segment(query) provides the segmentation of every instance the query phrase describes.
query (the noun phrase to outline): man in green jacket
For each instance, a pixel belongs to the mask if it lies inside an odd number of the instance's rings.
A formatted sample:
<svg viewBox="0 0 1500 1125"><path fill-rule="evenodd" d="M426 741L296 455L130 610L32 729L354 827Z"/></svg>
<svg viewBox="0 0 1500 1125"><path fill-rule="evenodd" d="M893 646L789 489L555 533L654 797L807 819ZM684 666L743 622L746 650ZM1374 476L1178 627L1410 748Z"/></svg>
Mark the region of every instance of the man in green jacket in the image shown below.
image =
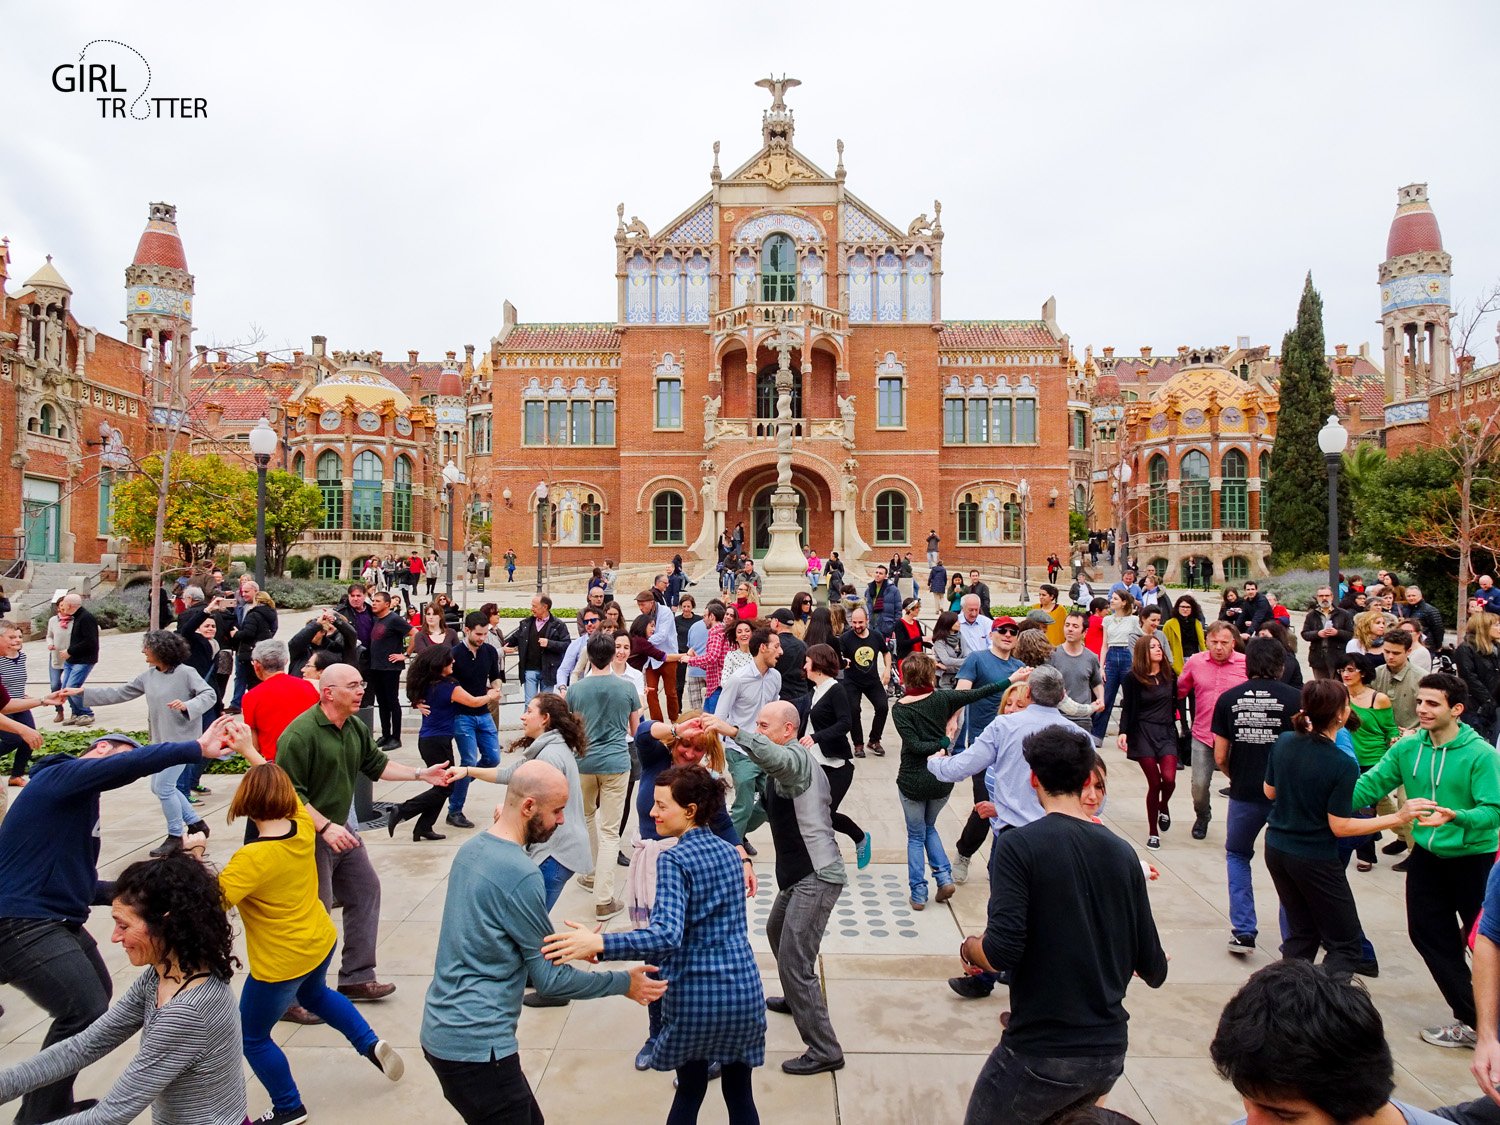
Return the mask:
<svg viewBox="0 0 1500 1125"><path fill-rule="evenodd" d="M1412 848L1407 871L1406 904L1409 938L1423 959L1454 1015L1454 1023L1421 1030L1424 1041L1445 1048L1474 1047L1476 1014L1469 966L1465 957L1467 935L1481 909L1488 875L1500 843L1500 756L1482 736L1460 720L1468 698L1465 683L1451 674L1433 673L1420 679L1417 691L1417 732L1395 743L1379 762L1360 777L1353 792L1354 808L1369 805L1404 783L1408 798L1431 798L1439 807L1412 824Z"/></svg>

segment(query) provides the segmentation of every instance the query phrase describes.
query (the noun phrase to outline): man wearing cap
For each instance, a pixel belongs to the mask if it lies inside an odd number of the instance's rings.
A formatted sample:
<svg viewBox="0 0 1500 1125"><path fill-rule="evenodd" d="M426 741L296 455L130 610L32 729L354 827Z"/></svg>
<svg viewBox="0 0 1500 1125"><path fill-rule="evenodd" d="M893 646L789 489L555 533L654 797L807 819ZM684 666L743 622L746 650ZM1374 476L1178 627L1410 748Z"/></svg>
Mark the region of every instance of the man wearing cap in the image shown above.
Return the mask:
<svg viewBox="0 0 1500 1125"><path fill-rule="evenodd" d="M1020 628L1014 618L1005 616L993 621L986 648L969 654L957 675L956 689L964 690L1009 680L1023 663L1012 655ZM971 861L986 837L987 822L971 808L957 846L953 866L955 883L966 882ZM960 753L975 742L996 716L1001 696L995 694L970 704L966 710L964 724L954 744L955 753ZM972 790L975 804L991 800L985 785L985 776L981 772L973 775Z"/></svg>
<svg viewBox="0 0 1500 1125"><path fill-rule="evenodd" d="M219 719L198 740L143 746L124 734L106 733L76 758L63 754L48 755L34 764L29 785L0 826L0 982L14 986L54 1019L42 1044L44 1048L83 1031L108 1009L113 981L86 926L91 905L108 903L113 891L98 881L100 794L177 765L226 755L225 732L231 719ZM73 1076L69 1076L24 1095L16 1121L49 1122L81 1111L73 1099Z"/></svg>
<svg viewBox="0 0 1500 1125"><path fill-rule="evenodd" d="M771 614L769 623L780 644L780 652L776 661L776 668L781 678L779 698L792 704L798 708L799 716L804 716L810 704L811 688L805 673L807 646L793 631L793 616L789 608L780 608Z"/></svg>

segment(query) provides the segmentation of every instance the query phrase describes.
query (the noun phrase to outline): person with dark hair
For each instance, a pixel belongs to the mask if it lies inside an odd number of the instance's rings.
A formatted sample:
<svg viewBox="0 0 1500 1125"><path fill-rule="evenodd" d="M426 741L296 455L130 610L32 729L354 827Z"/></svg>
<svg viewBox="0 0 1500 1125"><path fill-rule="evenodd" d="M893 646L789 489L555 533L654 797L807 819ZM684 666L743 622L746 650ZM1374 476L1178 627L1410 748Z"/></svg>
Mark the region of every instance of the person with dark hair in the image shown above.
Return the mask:
<svg viewBox="0 0 1500 1125"><path fill-rule="evenodd" d="M1334 658L1345 651L1354 634L1353 614L1336 606L1332 588L1325 584L1317 589L1315 607L1306 614L1301 632L1302 639L1309 641L1308 662L1316 678L1329 678L1333 677L1332 664Z"/></svg>
<svg viewBox="0 0 1500 1125"><path fill-rule="evenodd" d="M516 1029L528 980L546 995L582 999L624 994L642 1005L660 997L668 986L647 976L656 966L640 965L628 971L586 972L550 963L540 950L552 927L545 908L544 879L525 849L546 840L563 821L569 793L565 777L546 762L530 761L516 768L491 826L462 844L451 865L431 982L427 990L420 1035L424 1056L438 1077L445 1099L468 1125L493 1125L497 1122L540 1122L543 1117L520 1064Z"/></svg>
<svg viewBox="0 0 1500 1125"><path fill-rule="evenodd" d="M780 698L781 677L776 667L780 654L780 639L768 629L756 628L748 641L750 665L727 677L713 711L715 716L742 730L753 729L755 718L767 704ZM736 830L752 855L756 854L746 840L750 832L767 821L762 771L731 736L726 751L728 769L734 785L734 796L731 811Z"/></svg>
<svg viewBox="0 0 1500 1125"><path fill-rule="evenodd" d="M1225 1006L1209 1050L1218 1073L1233 1085L1250 1115L1235 1122L1325 1122L1335 1125L1437 1125L1445 1118L1390 1099L1394 1088L1394 1064L1379 1012L1366 989L1307 961L1287 959L1256 971Z"/></svg>
<svg viewBox="0 0 1500 1125"><path fill-rule="evenodd" d="M378 1037L348 999L326 986L326 973L338 938L331 919L317 896L314 827L285 771L257 754L248 727L235 726L233 747L255 764L245 775L231 800L228 822L245 816L257 829L252 840L234 854L218 876L225 908L237 909L245 930L250 966L239 1000L245 1059L272 1099L272 1111L254 1120L271 1125L289 1125L308 1116L283 1050L270 1036L277 1022L293 1003L319 1022L326 1021L392 1082L401 1078L405 1063L392 1045ZM188 846L201 856L202 842Z"/></svg>
<svg viewBox="0 0 1500 1125"><path fill-rule="evenodd" d="M454 726L458 708L463 706L480 707L499 697L500 687L492 685L484 696L475 696L466 691L453 677L453 649L437 644L418 655L408 668L406 685L409 702L423 714L418 736L418 750L425 764L449 766L453 761ZM391 807L387 815L387 833L393 837L397 827L405 820L416 819L412 835L414 842L444 840L446 836L433 830L434 822L451 795L452 781L431 787L416 796Z"/></svg>
<svg viewBox="0 0 1500 1125"><path fill-rule="evenodd" d="M1404 785L1409 801L1423 799L1433 808L1412 826L1412 851L1407 860L1406 911L1409 936L1453 1013L1454 1022L1422 1030L1422 1038L1432 1045L1457 1048L1474 1045L1475 1005L1464 943L1482 904L1487 877L1500 844L1500 757L1478 732L1460 721L1467 704L1467 688L1457 676L1435 672L1420 679L1417 696L1418 733L1401 739L1354 785L1353 802L1367 805Z"/></svg>
<svg viewBox="0 0 1500 1125"><path fill-rule="evenodd" d="M99 892L100 794L196 758L218 758L226 755L227 720L214 723L191 741L142 746L124 734L104 734L76 758L61 753L44 756L34 764L25 795L0 822L0 983L11 984L54 1019L43 1041L44 1048L73 1036L106 1012L112 989L111 978L84 923ZM51 1121L75 1112L70 1073L24 1097L17 1120L28 1122Z"/></svg>
<svg viewBox="0 0 1500 1125"><path fill-rule="evenodd" d="M1191 782L1195 819L1191 834L1194 839L1205 839L1211 817L1211 783L1215 767L1211 724L1217 699L1229 689L1245 682L1245 655L1235 650L1239 634L1236 628L1221 619L1209 625L1205 632L1207 649L1187 659L1177 682L1177 691L1180 698L1192 698L1191 740Z"/></svg>
<svg viewBox="0 0 1500 1125"><path fill-rule="evenodd" d="M1263 792L1271 801L1264 856L1283 909L1283 957L1314 960L1321 944L1327 951L1325 966L1331 974L1345 976L1371 968L1365 961L1359 917L1338 845L1338 838L1361 835L1392 827L1436 806L1429 800L1418 797L1390 816L1367 819L1356 818L1353 809L1362 803L1353 794L1359 768L1333 741L1350 716L1347 690L1335 680L1319 679L1302 688L1300 709L1292 718L1292 730L1279 736L1267 761Z"/></svg>
<svg viewBox="0 0 1500 1125"><path fill-rule="evenodd" d="M1363 773L1376 764L1399 735L1392 716L1391 700L1372 686L1377 666L1373 657L1360 652L1349 651L1334 657L1332 669L1349 693L1351 711L1356 721L1349 729L1356 759ZM1374 848L1379 836L1362 836L1356 843L1355 852L1358 856L1357 869L1362 872L1370 871L1378 861Z"/></svg>
<svg viewBox="0 0 1500 1125"><path fill-rule="evenodd" d="M1023 664L1014 653L1020 627L1012 617L1003 616L992 621L988 628L985 647L970 650L957 674L954 690L962 691L1010 681ZM966 882L971 861L990 833L992 826L971 807L955 847L952 878L957 885ZM959 752L974 744L996 715L1000 701L999 696L983 696L967 706L953 748ZM974 772L971 782L973 806L990 799L982 772Z"/></svg>
<svg viewBox="0 0 1500 1125"><path fill-rule="evenodd" d="M1103 653L1101 660L1104 676L1104 707L1093 715L1092 733L1096 746L1100 745L1106 732L1120 685L1130 673L1135 642L1142 634L1140 621L1135 612L1136 604L1131 591L1125 588L1123 583L1116 583L1110 594L1108 603L1111 613L1102 620Z"/></svg>
<svg viewBox="0 0 1500 1125"><path fill-rule="evenodd" d="M1300 691L1304 679L1300 662L1297 656L1297 640L1295 634L1281 621L1273 619L1263 623L1256 636L1273 639L1282 645L1285 655L1281 677L1282 682Z"/></svg>
<svg viewBox="0 0 1500 1125"><path fill-rule="evenodd" d="M241 1041L230 978L238 962L232 951L233 938L215 877L194 858L178 851L157 859L134 862L121 873L113 894L114 942L121 945L132 965L145 970L120 1000L69 1035L50 1042L37 1056L0 1071L0 1103L65 1082L140 1032L139 1047L106 1096L95 1105L67 1104L62 1112L78 1121L127 1122L150 1109L154 1121L220 1125L244 1125L247 1103L241 1064ZM24 1101L19 1121L58 1121L57 1115L35 1115Z"/></svg>
<svg viewBox="0 0 1500 1125"><path fill-rule="evenodd" d="M668 989L661 1003L660 1027L653 1033L648 1064L651 1069L677 1071L677 1090L667 1119L675 1125L692 1125L706 1093L712 1063L721 1066L722 1092L731 1125L759 1125L751 1085L751 1069L763 1064L766 1019L760 976L748 938L744 868L750 861L708 827L724 809L724 782L697 766L672 766L655 779L652 817L659 835L676 843L657 855L655 895L648 926L607 935L569 922L570 932L551 933L542 946L543 954L558 964L571 960L659 960Z"/></svg>
<svg viewBox="0 0 1500 1125"><path fill-rule="evenodd" d="M163 629L146 632L141 644L147 668L138 677L115 688L91 687L81 689L79 697L90 708L127 702L146 696L149 732L155 743L194 741L203 732L202 718L219 702L212 688L186 662L191 653L187 641L176 632ZM177 764L151 777L152 794L159 800L166 823L166 839L150 854L161 855L180 846L186 830L207 832L207 828L176 784L185 765Z"/></svg>
<svg viewBox="0 0 1500 1125"><path fill-rule="evenodd" d="M1178 704L1175 677L1161 636L1141 636L1135 643L1130 671L1123 681L1123 696L1118 739L1119 748L1140 767L1147 781L1146 807L1148 826L1147 849L1160 849L1160 834L1170 828L1171 820L1168 804L1175 790L1175 780L1178 764Z"/></svg>
<svg viewBox="0 0 1500 1125"><path fill-rule="evenodd" d="M831 819L835 831L848 836L855 842L858 866L862 869L869 864L872 854L871 836L848 816L839 811L839 806L851 787L854 771L849 734L852 724L848 700L838 680L841 664L839 653L827 643L809 646L805 660L805 673L813 688L808 712L803 721L801 744L809 749L822 767L829 781Z"/></svg>
<svg viewBox="0 0 1500 1125"><path fill-rule="evenodd" d="M531 600L531 612L514 631L504 638L505 652L517 652L519 669L522 677L524 702L528 702L537 692L553 690L556 685L558 669L571 641L566 625L552 614L552 598L545 594L535 594Z"/></svg>
<svg viewBox="0 0 1500 1125"><path fill-rule="evenodd" d="M462 642L452 650L454 682L472 697L486 697L497 682L503 680L499 653L488 642L490 627L488 616L481 610L469 613L464 622ZM487 705L465 705L460 703L456 707L452 728L460 765L491 767L499 763L499 740L497 726ZM452 784L446 824L462 829L474 828L474 824L463 812L470 781L464 779Z"/></svg>
<svg viewBox="0 0 1500 1125"><path fill-rule="evenodd" d="M1123 1072L1128 1040L1124 995L1133 974L1155 989L1165 982L1168 967L1151 912L1142 865L1131 848L1105 827L1093 823L1082 802L1082 791L1094 771L1096 754L1090 736L1064 720L1027 733L1021 746L1042 817L996 835L987 922L983 937L966 937L959 949L964 963L981 971L1010 971L1011 1016L999 1042L983 1066L968 1103L965 1125L1039 1125L1074 1107L1095 1102L1108 1093ZM1033 693L1046 672L1062 682L1053 668L1033 671Z"/></svg>
<svg viewBox="0 0 1500 1125"><path fill-rule="evenodd" d="M1258 930L1251 865L1256 843L1270 813L1271 803L1264 790L1266 764L1272 746L1281 735L1292 730L1292 718L1302 705L1300 692L1280 680L1285 653L1279 642L1266 636L1254 638L1246 645L1246 682L1223 692L1216 701L1211 722L1215 763L1230 782L1225 847L1231 930L1229 952L1246 955L1255 949Z"/></svg>

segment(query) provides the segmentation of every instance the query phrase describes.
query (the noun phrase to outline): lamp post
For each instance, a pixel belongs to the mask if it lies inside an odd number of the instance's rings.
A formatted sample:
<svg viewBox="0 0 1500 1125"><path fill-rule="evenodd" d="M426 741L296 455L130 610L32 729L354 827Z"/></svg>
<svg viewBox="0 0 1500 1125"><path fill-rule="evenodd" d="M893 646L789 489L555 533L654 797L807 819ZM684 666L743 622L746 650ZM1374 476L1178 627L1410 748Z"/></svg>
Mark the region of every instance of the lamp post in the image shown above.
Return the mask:
<svg viewBox="0 0 1500 1125"><path fill-rule="evenodd" d="M1348 431L1340 424L1336 415L1331 415L1318 433L1318 444L1324 455L1327 468L1328 490L1328 526L1329 586L1337 599L1339 590L1338 493L1338 478L1342 455L1347 447L1349 438Z"/></svg>
<svg viewBox="0 0 1500 1125"><path fill-rule="evenodd" d="M450 458L443 469L442 474L447 510L447 541L445 579L446 594L451 604L453 591L454 490L456 485L462 481L464 475Z"/></svg>
<svg viewBox="0 0 1500 1125"><path fill-rule="evenodd" d="M1029 480L1023 477L1018 484L1017 492L1020 500L1021 522L1021 598L1023 606L1029 604L1029 594L1027 560L1028 511L1029 507L1030 487Z"/></svg>
<svg viewBox="0 0 1500 1125"><path fill-rule="evenodd" d="M536 492L537 500L537 552L536 575L536 594L543 594L543 554L547 524L547 513L549 489L545 481L538 483Z"/></svg>
<svg viewBox="0 0 1500 1125"><path fill-rule="evenodd" d="M249 444L256 463L257 479L256 547L255 578L257 586L263 586L265 581L266 531L266 493L267 471L271 457L280 443L276 431L271 428L266 417L262 417L249 435Z"/></svg>
<svg viewBox="0 0 1500 1125"><path fill-rule="evenodd" d="M1119 503L1119 515L1116 560L1122 571L1128 563L1129 554L1128 527L1128 514L1129 508L1128 485L1133 475L1133 471L1128 461L1122 460L1115 472L1117 480L1117 492Z"/></svg>

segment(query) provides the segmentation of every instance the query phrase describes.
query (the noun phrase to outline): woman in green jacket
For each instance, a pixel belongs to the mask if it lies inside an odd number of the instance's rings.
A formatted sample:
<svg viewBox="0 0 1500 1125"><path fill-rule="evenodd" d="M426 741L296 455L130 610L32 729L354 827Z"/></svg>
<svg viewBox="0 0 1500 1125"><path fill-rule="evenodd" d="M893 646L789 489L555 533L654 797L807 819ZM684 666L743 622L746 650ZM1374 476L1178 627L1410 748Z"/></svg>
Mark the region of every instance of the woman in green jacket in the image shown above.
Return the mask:
<svg viewBox="0 0 1500 1125"><path fill-rule="evenodd" d="M1394 721L1391 701L1388 696L1373 689L1377 666L1372 656L1359 652L1346 652L1335 657L1333 669L1348 691L1351 711L1358 719L1358 727L1349 731L1361 773L1376 765L1395 741L1399 733ZM1355 849L1357 871L1370 871L1378 861L1375 845L1380 837L1376 834L1360 837Z"/></svg>
<svg viewBox="0 0 1500 1125"><path fill-rule="evenodd" d="M1010 684L1009 679L967 690L935 690L936 662L926 653L912 653L901 664L904 694L891 708L892 721L903 742L896 783L906 823L911 908L924 909L928 895L926 866L929 862L938 887L935 900L945 903L955 892L951 866L936 827L937 818L948 801L953 785L939 781L925 768L929 756L950 746L950 724L969 703L1003 692Z"/></svg>
<svg viewBox="0 0 1500 1125"><path fill-rule="evenodd" d="M1180 675L1183 665L1188 657L1206 649L1202 609L1193 596L1184 594L1177 598L1171 614L1163 625L1161 631L1167 639L1170 659L1174 673Z"/></svg>

